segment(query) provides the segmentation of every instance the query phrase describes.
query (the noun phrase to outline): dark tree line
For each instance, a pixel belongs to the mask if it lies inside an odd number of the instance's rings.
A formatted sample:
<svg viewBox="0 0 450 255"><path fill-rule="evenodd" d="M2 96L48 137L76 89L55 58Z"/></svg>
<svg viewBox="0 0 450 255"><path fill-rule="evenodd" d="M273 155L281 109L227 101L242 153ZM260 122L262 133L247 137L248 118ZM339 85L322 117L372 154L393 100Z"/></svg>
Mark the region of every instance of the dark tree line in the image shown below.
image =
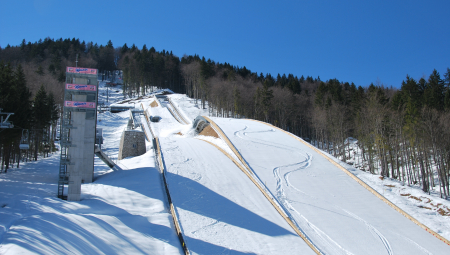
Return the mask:
<svg viewBox="0 0 450 255"><path fill-rule="evenodd" d="M21 65L19 64L14 70L11 65L0 62L0 106L3 112L15 113L8 119L14 124L14 128L8 129L0 129L0 143L1 171L6 173L11 164L17 163L18 168L20 161L20 156L24 160L32 159L37 160L38 152L43 152L46 144L51 151L53 145L53 140L48 140L55 137L50 134L50 130L55 130L56 122L58 118L58 111L53 92L47 93L43 84L33 98L27 85L27 81ZM30 145L30 149L25 151L19 148L22 139L22 135L28 135L25 142ZM25 134L23 130L29 130Z"/></svg>
<svg viewBox="0 0 450 255"><path fill-rule="evenodd" d="M334 79L323 81L317 78L290 75L279 75L275 78L269 74L265 75L254 73L244 67L240 68L226 63L222 64L196 56L183 56L181 63L181 69L186 92L189 96L200 100L203 108L207 100L211 115L222 117L249 118L265 121L284 129L301 137L345 162L349 160L365 171L396 179L411 185L419 184L426 193L439 184L441 197L449 197L450 141L450 70L448 69L443 79L435 69L429 77L416 81L408 76L399 90L385 87L381 84L372 84L366 88ZM356 159L349 137L358 139L357 155L363 157Z"/></svg>
<svg viewBox="0 0 450 255"><path fill-rule="evenodd" d="M78 66L92 68L98 68L100 72L116 70L118 58L117 49L114 49L111 40L104 46L95 44L91 42L87 43L78 39L53 39L47 38L33 43L24 41L18 46L12 46L8 45L4 48L0 48L0 108L3 108L3 112L14 112L9 120L15 125L14 129L0 129L0 150L1 170L5 171L15 163L19 166L19 158L37 160L39 153L44 153L46 145L50 145L50 151L54 149L53 143L56 133L56 122L58 118L58 106L62 104L63 98L66 66L75 66L78 59ZM24 128L28 130L30 149L26 151L20 151L19 146Z"/></svg>
<svg viewBox="0 0 450 255"><path fill-rule="evenodd" d="M323 81L319 78L279 74L275 77L269 74L257 74L244 67L234 66L228 63L218 63L197 55L186 55L180 58L165 50L158 52L152 46L149 50L145 45L140 49L134 45L114 48L110 40L106 46L82 42L77 39L46 39L33 44L24 42L19 46L0 49L0 58L17 66L22 63L28 81L50 76L46 81L27 85L34 94L39 90L41 84L49 84L46 88L54 93L57 104L62 96L62 90L55 92L52 79L61 84L65 66L73 66L75 54L79 54L79 66L99 68L100 72L121 69L123 73L125 95L130 97L142 95L156 88L168 88L177 93L186 93L204 108L208 108L212 116L239 118L250 118L268 122L299 136L323 150L328 152L344 161L349 161L365 171L396 179L408 184L420 185L426 193L439 184L442 197L449 197L450 141L450 70L442 77L435 69L430 76L417 81L408 76L399 89L377 84L364 87L334 79ZM358 140L356 149L350 146L350 136Z"/></svg>
<svg viewBox="0 0 450 255"><path fill-rule="evenodd" d="M124 94L130 97L143 95L154 89L168 88L175 92L183 93L184 91L181 85L180 61L178 57L164 50L160 52L158 52L152 47L148 50L145 44L140 51L134 44L130 48L125 44L120 51L120 57L118 62L118 66L123 72L123 78L124 84L123 88Z"/></svg>

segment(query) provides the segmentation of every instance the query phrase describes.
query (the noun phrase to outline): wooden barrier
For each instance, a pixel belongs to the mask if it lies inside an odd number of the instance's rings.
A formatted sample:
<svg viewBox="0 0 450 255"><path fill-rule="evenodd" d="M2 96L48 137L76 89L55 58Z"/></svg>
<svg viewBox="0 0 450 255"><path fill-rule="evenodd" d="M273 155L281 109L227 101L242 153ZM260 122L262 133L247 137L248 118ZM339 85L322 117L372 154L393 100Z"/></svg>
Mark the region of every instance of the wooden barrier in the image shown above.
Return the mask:
<svg viewBox="0 0 450 255"><path fill-rule="evenodd" d="M214 129L219 135L227 144L238 158L241 161L242 165L238 163L238 162L222 149L215 145L210 143L217 148L228 157L244 172L263 194L267 199L274 207L278 212L293 229L305 242L316 254L322 254L318 248L311 241L305 234L288 216L288 215L280 206L275 200L259 183L255 178L254 175L249 166L242 156L228 138L223 132L217 124L207 117L203 116L213 127Z"/></svg>
<svg viewBox="0 0 450 255"><path fill-rule="evenodd" d="M169 204L169 208L172 216L176 232L182 246L185 255L189 255L190 254L185 242L182 231L181 230L175 208L172 201L167 183L165 175L166 168L164 163L162 153L160 147L159 139L155 137L153 140L153 145L155 152L155 156L156 154L158 168L162 176L165 189Z"/></svg>
<svg viewBox="0 0 450 255"><path fill-rule="evenodd" d="M142 128L147 139L147 141L151 141L151 140L148 135L144 126L145 125L141 123L141 128Z"/></svg>
<svg viewBox="0 0 450 255"><path fill-rule="evenodd" d="M267 125L271 127L279 130L287 134L306 145L317 153L325 158L334 165L344 172L361 185L377 197L401 214L431 234L448 245L450 245L450 241L446 239L434 231L430 229L426 226L394 204L379 193L370 186L342 166L331 158L315 147L310 144L306 142L302 139L282 129L272 125L271 124L256 120L251 120Z"/></svg>
<svg viewBox="0 0 450 255"><path fill-rule="evenodd" d="M154 137L156 137L151 127L149 118L146 110L144 110L144 115L146 119L147 123L147 124L152 135L152 137L156 138Z"/></svg>
<svg viewBox="0 0 450 255"><path fill-rule="evenodd" d="M179 117L186 125L190 123L185 119L184 118L180 113L177 108L176 106L175 108L175 106L170 98L168 98L170 104Z"/></svg>
<svg viewBox="0 0 450 255"><path fill-rule="evenodd" d="M185 125L183 122L182 124L182 122L175 114L169 107L166 107L171 114L180 124Z"/></svg>

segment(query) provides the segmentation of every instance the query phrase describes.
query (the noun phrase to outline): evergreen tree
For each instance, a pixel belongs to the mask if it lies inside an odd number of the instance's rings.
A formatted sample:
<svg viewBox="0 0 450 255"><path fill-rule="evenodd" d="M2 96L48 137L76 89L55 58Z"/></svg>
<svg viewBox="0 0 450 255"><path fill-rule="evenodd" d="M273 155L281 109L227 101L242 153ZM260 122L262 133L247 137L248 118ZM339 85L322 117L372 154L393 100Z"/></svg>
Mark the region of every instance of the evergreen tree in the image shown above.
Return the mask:
<svg viewBox="0 0 450 255"><path fill-rule="evenodd" d="M6 64L6 65L2 62L0 62L0 108L3 108L3 111L6 112L14 109L11 109L10 101L13 99L14 92L13 89L13 74L10 63Z"/></svg>
<svg viewBox="0 0 450 255"><path fill-rule="evenodd" d="M450 88L446 88L446 90L444 98L444 107L446 111L449 111L450 109Z"/></svg>
<svg viewBox="0 0 450 255"><path fill-rule="evenodd" d="M204 57L203 57L200 63L201 64L200 69L202 77L206 80L207 79L210 77L214 76L215 72L214 73L213 65L211 63L210 59L206 62Z"/></svg>
<svg viewBox="0 0 450 255"><path fill-rule="evenodd" d="M109 40L106 46L108 48L112 48L113 50L113 47L114 49L113 44L111 40Z"/></svg>
<svg viewBox="0 0 450 255"><path fill-rule="evenodd" d="M24 73L21 65L19 64L16 69L14 76L14 95L12 104L13 104L15 114L12 119L14 121L15 125L19 127L28 129L31 125L30 121L31 111L31 103L30 99L31 97L31 93L28 88Z"/></svg>
<svg viewBox="0 0 450 255"><path fill-rule="evenodd" d="M325 83L324 82L320 82L320 83L315 94L315 104L321 107L323 107L325 106L325 102L327 90L327 87Z"/></svg>
<svg viewBox="0 0 450 255"><path fill-rule="evenodd" d="M434 69L428 80L427 86L426 87L424 91L424 103L429 107L438 110L443 110L444 108L444 82L440 77L439 73Z"/></svg>
<svg viewBox="0 0 450 255"><path fill-rule="evenodd" d="M35 71L36 73L42 76L45 74L41 65L39 65L38 69Z"/></svg>
<svg viewBox="0 0 450 255"><path fill-rule="evenodd" d="M45 128L49 123L50 125L51 117L51 113L49 109L48 102L47 93L43 84L42 84L40 88L36 94L33 101L33 113L34 127L37 129L41 129Z"/></svg>
<svg viewBox="0 0 450 255"><path fill-rule="evenodd" d="M20 48L23 52L25 49L26 45L26 41L27 40L23 39L20 45Z"/></svg>
<svg viewBox="0 0 450 255"><path fill-rule="evenodd" d="M444 74L444 78L445 88L444 105L445 110L450 110L450 68L447 68L447 72Z"/></svg>
<svg viewBox="0 0 450 255"><path fill-rule="evenodd" d="M287 79L288 79L286 87L293 93L296 94L300 94L301 90L300 85L300 83L297 77L294 77L293 74L289 74Z"/></svg>
<svg viewBox="0 0 450 255"><path fill-rule="evenodd" d="M266 80L263 85L263 89L261 91L261 105L263 109L263 112L265 116L265 121L268 122L269 120L269 113L271 106L271 101L273 97L273 90L269 89L269 82Z"/></svg>
<svg viewBox="0 0 450 255"><path fill-rule="evenodd" d="M120 53L125 54L129 49L126 43L122 46L121 51L122 52Z"/></svg>
<svg viewBox="0 0 450 255"><path fill-rule="evenodd" d="M416 119L419 115L419 112L422 106L422 100L423 96L421 91L420 86L416 81L407 75L406 80L402 82L401 91L403 107L405 108L405 119L407 123L415 123Z"/></svg>
<svg viewBox="0 0 450 255"><path fill-rule="evenodd" d="M54 96L52 92L49 92L48 96L47 97L47 102L48 110L50 113L50 122L52 123L59 119L59 114L57 106L55 101Z"/></svg>
<svg viewBox="0 0 450 255"><path fill-rule="evenodd" d="M447 68L447 71L444 75L444 83L447 89L448 88L450 87L450 68Z"/></svg>

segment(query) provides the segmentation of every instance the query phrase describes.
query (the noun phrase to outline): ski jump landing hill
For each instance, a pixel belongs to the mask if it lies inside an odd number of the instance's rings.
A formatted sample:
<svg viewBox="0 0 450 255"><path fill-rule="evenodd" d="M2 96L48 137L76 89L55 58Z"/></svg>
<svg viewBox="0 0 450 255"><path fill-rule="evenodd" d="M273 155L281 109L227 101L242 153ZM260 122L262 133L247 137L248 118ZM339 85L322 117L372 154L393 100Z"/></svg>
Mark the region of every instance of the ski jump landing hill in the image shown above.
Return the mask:
<svg viewBox="0 0 450 255"><path fill-rule="evenodd" d="M191 112L186 112L173 102L156 101L155 103L141 103L146 115L143 128L148 136L159 137L158 151L165 176L166 185L180 233L183 237L186 253L199 254L242 254L246 253L269 254L450 254L449 242L401 210L348 171L309 144L291 134L265 123L246 119L204 118L195 122ZM157 123L150 122L148 116L161 116L161 121ZM194 130L200 126L200 135ZM192 120L193 126L186 119Z"/></svg>

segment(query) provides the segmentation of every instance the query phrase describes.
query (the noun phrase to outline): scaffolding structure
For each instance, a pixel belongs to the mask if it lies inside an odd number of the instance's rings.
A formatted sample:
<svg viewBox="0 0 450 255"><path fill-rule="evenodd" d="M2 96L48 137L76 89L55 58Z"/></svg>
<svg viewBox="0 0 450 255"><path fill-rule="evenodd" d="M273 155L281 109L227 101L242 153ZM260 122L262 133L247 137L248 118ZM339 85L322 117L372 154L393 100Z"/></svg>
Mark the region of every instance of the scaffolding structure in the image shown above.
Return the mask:
<svg viewBox="0 0 450 255"><path fill-rule="evenodd" d="M67 67L66 72L66 78L64 98L63 114L62 114L60 139L61 149L58 188L58 198L75 201L80 200L81 190L81 183L88 183L93 181L95 140L95 134L97 118L97 113L96 108L97 104L98 92L97 69L93 69L77 67ZM67 195L64 192L66 185L68 190Z"/></svg>

